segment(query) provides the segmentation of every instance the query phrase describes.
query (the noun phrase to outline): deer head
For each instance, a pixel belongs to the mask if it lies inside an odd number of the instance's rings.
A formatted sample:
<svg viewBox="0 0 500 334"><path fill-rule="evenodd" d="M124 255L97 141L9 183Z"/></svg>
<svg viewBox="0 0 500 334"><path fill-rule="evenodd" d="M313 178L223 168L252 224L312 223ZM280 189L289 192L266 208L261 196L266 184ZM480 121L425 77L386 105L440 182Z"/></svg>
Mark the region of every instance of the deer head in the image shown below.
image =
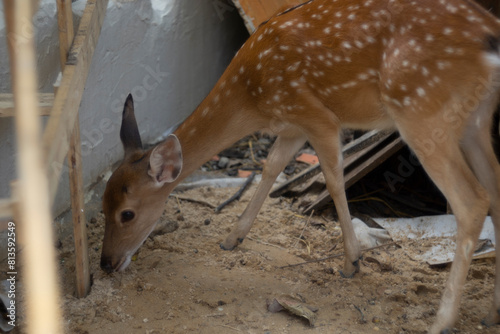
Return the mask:
<svg viewBox="0 0 500 334"><path fill-rule="evenodd" d="M134 113L133 97L129 95L125 103L123 112L120 136L125 152L123 161L114 172L107 183L103 198L103 210L105 217L105 229L101 259L101 268L109 273L113 271L121 271L129 265L132 256L142 244L153 229L164 210L164 202L169 191L168 186L178 178L182 168L182 153L179 141L175 135L169 135L166 140L147 152L142 149L142 143Z"/></svg>

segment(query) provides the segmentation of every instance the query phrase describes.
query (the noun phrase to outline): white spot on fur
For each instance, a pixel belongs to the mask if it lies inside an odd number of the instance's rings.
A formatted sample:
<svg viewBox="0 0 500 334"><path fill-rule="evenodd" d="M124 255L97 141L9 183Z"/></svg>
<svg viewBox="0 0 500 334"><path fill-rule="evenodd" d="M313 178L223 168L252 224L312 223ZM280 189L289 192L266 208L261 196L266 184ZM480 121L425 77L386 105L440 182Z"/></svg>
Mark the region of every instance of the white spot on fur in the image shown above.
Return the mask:
<svg viewBox="0 0 500 334"><path fill-rule="evenodd" d="M347 49L351 49L352 47L352 46L349 42L345 41L342 43L342 47L343 47Z"/></svg>

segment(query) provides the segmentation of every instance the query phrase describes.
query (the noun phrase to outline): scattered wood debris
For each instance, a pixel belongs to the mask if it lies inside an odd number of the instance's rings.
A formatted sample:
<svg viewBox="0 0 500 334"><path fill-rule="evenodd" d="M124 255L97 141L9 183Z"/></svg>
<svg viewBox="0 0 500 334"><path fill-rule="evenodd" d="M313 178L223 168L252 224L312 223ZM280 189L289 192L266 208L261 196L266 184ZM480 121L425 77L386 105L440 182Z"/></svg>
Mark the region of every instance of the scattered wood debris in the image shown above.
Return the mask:
<svg viewBox="0 0 500 334"><path fill-rule="evenodd" d="M314 307L310 306L306 304L302 301L291 297L286 296L284 297L278 297L271 300L267 300L268 311L275 313L285 310L294 315L300 317L304 318L308 320L311 327L314 327L317 316L316 311L317 313L318 309Z"/></svg>

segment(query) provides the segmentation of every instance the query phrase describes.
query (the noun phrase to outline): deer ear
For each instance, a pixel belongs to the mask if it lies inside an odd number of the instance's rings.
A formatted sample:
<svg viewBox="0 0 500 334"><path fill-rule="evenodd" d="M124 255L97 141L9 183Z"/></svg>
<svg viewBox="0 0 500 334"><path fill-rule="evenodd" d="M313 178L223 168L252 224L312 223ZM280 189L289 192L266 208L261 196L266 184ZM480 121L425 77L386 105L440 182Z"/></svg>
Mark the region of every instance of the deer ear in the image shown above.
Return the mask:
<svg viewBox="0 0 500 334"><path fill-rule="evenodd" d="M134 106L133 99L131 94L129 94L124 105L122 117L122 122L120 132L120 136L124 149L125 153L125 157L138 150L142 150L142 143L139 132L134 112Z"/></svg>
<svg viewBox="0 0 500 334"><path fill-rule="evenodd" d="M148 174L161 186L166 183L170 183L176 180L180 174L183 166L181 145L178 139L175 135L171 134L167 138L166 140L155 147L150 156L150 160Z"/></svg>

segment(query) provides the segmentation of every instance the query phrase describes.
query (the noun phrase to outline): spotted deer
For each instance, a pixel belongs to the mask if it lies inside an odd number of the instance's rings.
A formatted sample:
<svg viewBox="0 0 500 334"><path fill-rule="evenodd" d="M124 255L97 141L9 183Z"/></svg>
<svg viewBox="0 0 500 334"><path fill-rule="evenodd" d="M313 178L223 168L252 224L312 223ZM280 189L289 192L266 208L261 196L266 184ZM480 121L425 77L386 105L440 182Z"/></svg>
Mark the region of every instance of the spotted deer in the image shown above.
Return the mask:
<svg viewBox="0 0 500 334"><path fill-rule="evenodd" d="M258 28L236 55L213 89L183 124L163 142L149 150L143 150L135 118L132 96L125 101L120 136L125 150L124 159L108 181L103 200L103 208L106 219L101 265L106 272L123 270L129 265L131 257L146 239L164 210L164 202L178 183L211 157L242 137L260 130L270 130L278 136L268 157L260 184L237 224L221 245L224 250L232 250L245 238L276 177L307 139L317 151L329 191L334 201L344 238L345 258L342 275L351 278L359 269L360 248L352 227L344 187L340 137L341 129L396 129L419 159L428 174L447 198L456 217L458 229L456 253L437 316L429 333L448 333L457 319L459 303L474 249L487 213L491 214L496 233L496 244L500 245L500 169L492 147L490 135L493 113L497 105L500 85L500 21L470 0L313 0L279 13ZM488 326L500 323L500 248L497 247L495 288L492 308L485 321Z"/></svg>

